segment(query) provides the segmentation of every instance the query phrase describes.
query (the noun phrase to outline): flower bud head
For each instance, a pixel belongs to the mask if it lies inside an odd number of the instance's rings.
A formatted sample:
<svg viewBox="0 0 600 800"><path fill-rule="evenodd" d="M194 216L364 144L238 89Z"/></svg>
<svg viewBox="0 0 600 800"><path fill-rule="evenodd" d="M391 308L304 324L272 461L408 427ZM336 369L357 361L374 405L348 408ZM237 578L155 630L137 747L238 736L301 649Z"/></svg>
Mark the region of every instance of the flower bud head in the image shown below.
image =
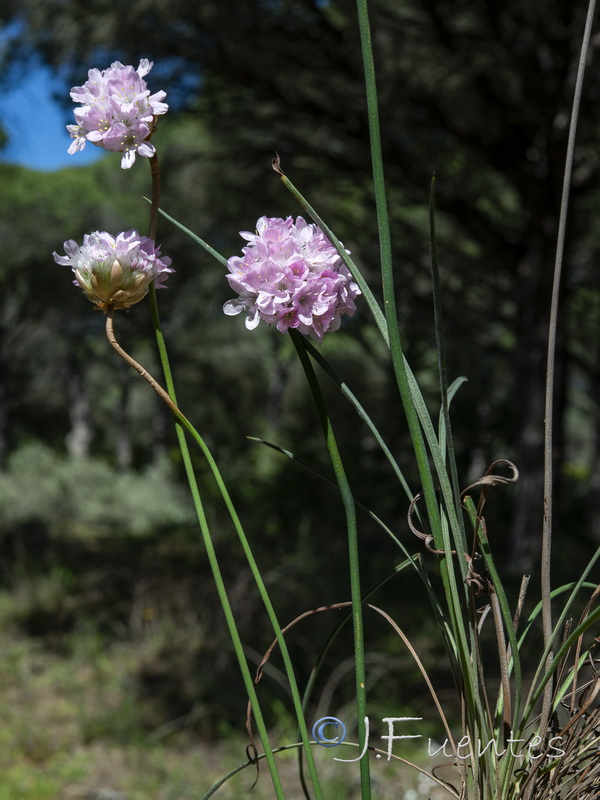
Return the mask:
<svg viewBox="0 0 600 800"><path fill-rule="evenodd" d="M125 309L143 299L147 293L150 284L154 279L156 288L164 288L162 284L172 270L170 257L160 257L160 247L155 245L153 241L132 229L113 237L107 233L98 231L85 235L82 247L72 240L64 242L65 257L54 252L53 257L58 264L70 266L75 274L75 284L81 288L90 301L104 311L111 306L115 309Z"/></svg>

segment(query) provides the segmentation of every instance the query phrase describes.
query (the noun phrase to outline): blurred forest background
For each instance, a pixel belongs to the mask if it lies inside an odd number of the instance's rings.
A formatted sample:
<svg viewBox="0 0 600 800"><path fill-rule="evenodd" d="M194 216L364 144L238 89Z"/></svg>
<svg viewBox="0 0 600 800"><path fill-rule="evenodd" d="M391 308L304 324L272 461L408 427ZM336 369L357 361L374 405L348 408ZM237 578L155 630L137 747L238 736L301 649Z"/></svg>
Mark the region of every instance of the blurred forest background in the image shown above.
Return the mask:
<svg viewBox="0 0 600 800"><path fill-rule="evenodd" d="M124 173L117 155L80 168L43 174L0 162L0 327L0 613L7 651L2 682L20 697L38 697L25 714L16 713L5 691L4 730L22 730L10 749L47 768L66 745L48 722L34 724L53 669L79 692L77 724L84 741L163 741L176 734L208 739L243 729L246 703L185 489L171 418L137 375L117 359L103 336L103 319L71 284L71 272L54 264L51 253L88 232L147 228L150 175L144 158ZM477 478L496 458L511 458L522 472L518 486L493 497L489 531L506 575L536 570L541 527L543 400L548 311L570 107L586 7L584 1L372 0L371 6L402 334L408 359L436 409L436 381L428 241L428 197L431 174L437 173L438 228L450 378L468 377L453 405L454 432L463 486ZM0 19L16 33L3 46L2 81L13 84L33 58L50 66L63 81L65 124L73 120L68 90L86 80L88 68L151 59L150 91L166 90L170 110L154 137L163 170L162 208L229 257L241 250L240 230L252 229L258 217L302 213L269 166L276 150L288 175L326 218L378 291L378 248L356 12L353 0L85 0L3 0ZM251 333L220 310L231 294L219 264L163 218L157 238L176 269L159 300L182 408L208 440L233 494L283 623L310 608L349 599L342 511L334 489L281 456L246 439L249 434L275 442L330 475L317 419L287 338L263 326ZM587 74L577 143L558 346L555 443L557 509L555 575L570 580L600 537L600 361L599 192L600 87L594 67ZM406 428L382 347L364 306L322 349L364 403L408 475L414 474ZM406 527L406 503L374 441L333 387L324 383L352 484L362 500L389 524L412 552L420 549ZM250 658L257 662L271 639L260 602L212 483L197 460L221 559ZM378 692L404 707L415 695L408 656L377 626L367 643ZM160 374L147 303L117 317L118 334L126 348L155 375ZM365 516L360 527L365 587L376 581L400 555ZM332 621L303 622L289 642L305 680ZM404 615L414 588L406 577L379 597L391 615ZM426 609L412 604L409 615L433 654L437 653ZM277 659L265 693L280 721L286 697L278 682ZM332 656L331 669L352 654L348 638ZM39 783L22 797L46 797ZM341 676L335 702L347 701ZM44 136L44 119L30 120Z"/></svg>

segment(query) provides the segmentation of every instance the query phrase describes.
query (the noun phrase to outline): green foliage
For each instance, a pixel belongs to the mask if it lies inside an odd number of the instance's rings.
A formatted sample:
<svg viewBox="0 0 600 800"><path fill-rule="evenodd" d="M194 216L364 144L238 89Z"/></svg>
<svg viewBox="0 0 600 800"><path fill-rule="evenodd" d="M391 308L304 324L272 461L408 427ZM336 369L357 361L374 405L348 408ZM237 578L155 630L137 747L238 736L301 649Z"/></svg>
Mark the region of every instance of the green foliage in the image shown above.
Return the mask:
<svg viewBox="0 0 600 800"><path fill-rule="evenodd" d="M0 531L5 533L30 526L42 527L52 539L94 540L102 537L147 536L161 529L174 529L193 522L193 514L186 496L173 482L172 470L166 461L151 465L141 472L118 472L109 463L96 459L67 459L37 441L21 447L10 456L5 472L0 475ZM35 495L30 491L35 486Z"/></svg>

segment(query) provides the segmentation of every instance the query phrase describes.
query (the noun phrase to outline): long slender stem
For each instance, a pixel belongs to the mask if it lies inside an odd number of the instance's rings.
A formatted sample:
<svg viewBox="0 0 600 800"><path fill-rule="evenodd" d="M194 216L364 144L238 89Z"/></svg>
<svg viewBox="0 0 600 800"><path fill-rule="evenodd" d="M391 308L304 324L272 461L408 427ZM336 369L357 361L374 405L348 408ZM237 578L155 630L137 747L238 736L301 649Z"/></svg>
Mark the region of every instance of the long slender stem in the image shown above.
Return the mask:
<svg viewBox="0 0 600 800"><path fill-rule="evenodd" d="M364 651L364 634L361 591L356 512L353 496L345 472L331 423L326 411L320 387L302 337L296 330L290 329L290 335L306 375L322 425L345 513L347 525L349 561L353 623L354 627L355 668L357 720L359 742L363 745L367 736L365 721L366 715L366 677ZM362 800L371 800L370 780L370 768L368 758L361 758L360 763L361 794Z"/></svg>
<svg viewBox="0 0 600 800"><path fill-rule="evenodd" d="M589 0L585 29L581 49L570 123L562 192L549 324L545 401L544 466L544 510L541 567L542 620L545 647L549 646L553 634L551 599L551 560L553 473L553 402L555 371L555 358L559 303L570 191L579 110L596 0ZM548 683L545 691L539 731L544 734L549 718L551 702L552 686ZM546 664L547 670L552 660L552 651L550 650Z"/></svg>
<svg viewBox="0 0 600 800"><path fill-rule="evenodd" d="M152 282L149 293L152 319L160 357L167 388L167 392L138 364L117 343L112 326L112 308L107 315L107 335L112 346L151 386L174 413L177 419L176 434L193 501L196 509L201 533L232 642L242 674L245 687L253 707L253 713L276 795L279 800L284 800L284 793L253 680L247 661L221 573L202 503L184 429L185 428L205 452L210 464L212 458L199 434L178 408L174 384L158 310L155 287ZM155 241L160 194L160 168L156 152L150 160L152 182L152 196L149 227L149 237ZM237 528L242 528L236 516ZM214 460L211 465L216 470ZM220 486L225 490L221 480Z"/></svg>
<svg viewBox="0 0 600 800"><path fill-rule="evenodd" d="M291 658L274 608L240 520L217 465L209 449L201 436L186 418L182 415L175 402L175 390L166 345L160 323L155 288L152 284L150 292L151 307L153 323L170 402L159 392L160 396L172 409L181 425L186 429L199 446L211 470L232 521L235 530L243 550L279 645L289 683L290 691L299 728L315 793L316 800L323 800L323 797L302 705L302 700L297 683ZM158 214L158 204L160 181L160 173L156 156L151 161L153 188L151 210L151 229L155 230ZM187 444L181 430L180 446ZM262 741L265 748L270 747L269 743ZM259 729L259 733L263 741L263 732ZM178 425L178 438L181 429Z"/></svg>
<svg viewBox="0 0 600 800"><path fill-rule="evenodd" d="M148 372L118 344L114 331L114 311L111 306L107 311L106 330L108 340L117 353L148 382L151 387L174 413L178 423L176 429L184 465L202 536L220 600L225 616L230 635L242 673L243 680L250 697L259 734L262 741L277 797L283 799L283 791L269 742L266 728L237 627L229 601L213 544L198 488L192 463L182 426L196 438L197 432L178 408L174 398L169 395Z"/></svg>

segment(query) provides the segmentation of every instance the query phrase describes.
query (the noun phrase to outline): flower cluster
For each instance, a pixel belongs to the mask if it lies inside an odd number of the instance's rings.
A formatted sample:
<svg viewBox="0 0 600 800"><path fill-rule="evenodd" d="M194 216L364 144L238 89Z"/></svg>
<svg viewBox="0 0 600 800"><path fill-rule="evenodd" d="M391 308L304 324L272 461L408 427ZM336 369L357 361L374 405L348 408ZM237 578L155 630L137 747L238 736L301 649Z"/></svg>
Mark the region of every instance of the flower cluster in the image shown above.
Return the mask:
<svg viewBox="0 0 600 800"><path fill-rule="evenodd" d="M68 151L71 155L83 149L87 140L109 150L123 153L120 167L127 168L132 166L137 154L149 158L154 155L155 148L148 140L152 134L156 116L166 113L168 106L162 100L167 96L163 90L151 95L143 78L151 70L153 63L142 58L136 71L132 66L124 66L118 61L111 64L110 68L103 71L92 69L88 72L88 80L82 87L74 87L70 93L72 100L83 105L74 112L77 124L67 125L72 141Z"/></svg>
<svg viewBox="0 0 600 800"><path fill-rule="evenodd" d="M98 231L85 235L81 248L73 239L64 243L65 257L53 252L54 259L58 264L70 266L77 277L74 283L82 288L86 296L101 309L125 309L143 299L147 293L150 284L154 279L156 288L163 288L162 283L173 270L170 266L172 259L160 256L160 248L150 239L131 229L114 237L107 233Z"/></svg>
<svg viewBox="0 0 600 800"><path fill-rule="evenodd" d="M261 319L276 326L281 333L294 328L320 342L326 332L338 330L343 313L352 315L355 310L354 300L360 292L338 253L321 229L299 217L294 221L291 216L285 219L262 217L257 222L256 233L241 232L241 236L250 243L242 249L243 256L229 258L227 278L232 289L238 292L239 297L225 303L223 310L228 316L247 311L246 328L254 329Z"/></svg>

